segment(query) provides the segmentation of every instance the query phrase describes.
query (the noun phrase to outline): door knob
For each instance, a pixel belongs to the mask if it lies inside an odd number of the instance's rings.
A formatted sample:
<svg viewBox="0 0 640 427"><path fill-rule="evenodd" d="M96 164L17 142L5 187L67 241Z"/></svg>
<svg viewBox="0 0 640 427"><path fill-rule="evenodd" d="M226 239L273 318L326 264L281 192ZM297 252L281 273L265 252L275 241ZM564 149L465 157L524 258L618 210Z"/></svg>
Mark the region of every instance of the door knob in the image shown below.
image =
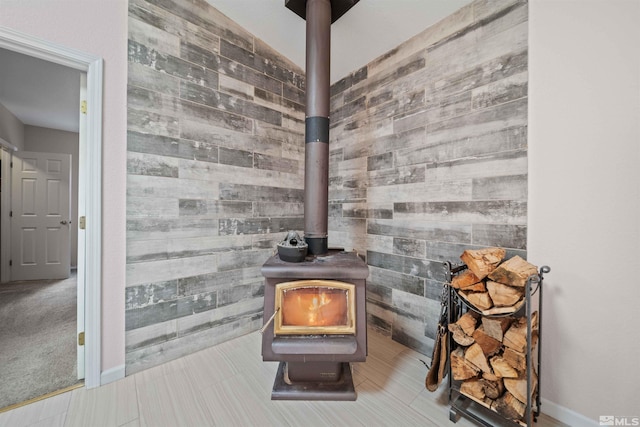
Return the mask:
<svg viewBox="0 0 640 427"><path fill-rule="evenodd" d="M64 220L59 222L61 223L59 224L66 225L68 224L68 222Z"/></svg>

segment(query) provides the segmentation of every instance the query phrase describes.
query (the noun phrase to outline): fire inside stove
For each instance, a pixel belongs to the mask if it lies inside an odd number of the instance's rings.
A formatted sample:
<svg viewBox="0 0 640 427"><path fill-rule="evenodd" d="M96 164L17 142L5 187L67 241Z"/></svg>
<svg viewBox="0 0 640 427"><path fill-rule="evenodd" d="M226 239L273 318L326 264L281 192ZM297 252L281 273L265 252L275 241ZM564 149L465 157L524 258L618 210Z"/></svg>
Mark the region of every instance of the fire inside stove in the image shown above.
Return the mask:
<svg viewBox="0 0 640 427"><path fill-rule="evenodd" d="M348 283L325 280L305 280L281 283L276 286L275 309L277 313L274 326L275 335L353 334L355 334L355 285Z"/></svg>

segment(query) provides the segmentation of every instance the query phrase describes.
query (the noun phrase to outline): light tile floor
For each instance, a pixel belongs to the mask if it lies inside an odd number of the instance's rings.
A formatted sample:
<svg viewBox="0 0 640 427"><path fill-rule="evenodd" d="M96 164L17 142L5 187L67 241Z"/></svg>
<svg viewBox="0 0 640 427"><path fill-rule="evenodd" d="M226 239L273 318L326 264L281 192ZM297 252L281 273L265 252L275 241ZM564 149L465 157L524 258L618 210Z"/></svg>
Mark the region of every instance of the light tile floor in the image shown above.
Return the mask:
<svg viewBox="0 0 640 427"><path fill-rule="evenodd" d="M354 402L271 401L270 394L277 367L275 362L263 363L260 354L260 334L254 333L136 374L95 389L78 389L0 414L0 427L43 426L79 426L83 427L104 426L150 427L205 426L413 426L433 427L450 426L470 427L476 424L461 418L456 424L450 423L444 384L436 393L429 393L424 387L426 369L421 360L424 356L373 331L369 331L369 355L366 362L354 364L354 378L359 399ZM538 427L565 426L542 413L537 422Z"/></svg>

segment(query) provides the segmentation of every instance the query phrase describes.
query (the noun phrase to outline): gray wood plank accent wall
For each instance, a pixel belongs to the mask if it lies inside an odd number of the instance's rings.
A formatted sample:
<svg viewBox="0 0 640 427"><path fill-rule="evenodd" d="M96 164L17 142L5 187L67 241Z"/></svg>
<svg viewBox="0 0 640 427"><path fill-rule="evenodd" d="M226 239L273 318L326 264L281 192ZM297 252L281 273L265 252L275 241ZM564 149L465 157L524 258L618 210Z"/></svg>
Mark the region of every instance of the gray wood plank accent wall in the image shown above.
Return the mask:
<svg viewBox="0 0 640 427"><path fill-rule="evenodd" d="M259 269L288 229L303 229L304 137L304 72L202 0L129 0L126 342L126 368L128 374L171 360L258 329L262 323L263 284ZM508 248L510 254L526 255L527 205L527 90L528 6L525 0L477 0L332 85L329 246L356 250L367 258L370 269L367 298L368 322L401 343L429 355L432 349L445 260L456 260L465 248L497 245Z"/></svg>
<svg viewBox="0 0 640 427"><path fill-rule="evenodd" d="M458 261L463 249L495 245L508 248L510 254L526 255L527 201L527 90L528 6L526 1L499 1L477 0L389 52L332 85L329 244L355 249L366 256L370 269L367 299L368 322L394 339L425 354L431 355L439 310L439 295L444 277L443 260Z"/></svg>
<svg viewBox="0 0 640 427"><path fill-rule="evenodd" d="M263 283L260 268L288 229L303 230L304 142L304 72L203 0L129 0L128 85L127 234L126 333L126 370L129 374L254 331L262 325Z"/></svg>

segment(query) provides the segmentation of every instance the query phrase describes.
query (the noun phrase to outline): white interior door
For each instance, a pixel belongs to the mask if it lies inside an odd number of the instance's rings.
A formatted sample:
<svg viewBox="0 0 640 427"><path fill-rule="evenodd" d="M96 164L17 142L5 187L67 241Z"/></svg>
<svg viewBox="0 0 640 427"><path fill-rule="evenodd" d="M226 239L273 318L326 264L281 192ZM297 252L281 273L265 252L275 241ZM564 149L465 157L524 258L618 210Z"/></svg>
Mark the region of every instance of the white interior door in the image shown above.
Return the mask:
<svg viewBox="0 0 640 427"><path fill-rule="evenodd" d="M70 197L71 155L63 154L26 152L14 152L12 173L11 212L11 280L63 279L70 277Z"/></svg>

